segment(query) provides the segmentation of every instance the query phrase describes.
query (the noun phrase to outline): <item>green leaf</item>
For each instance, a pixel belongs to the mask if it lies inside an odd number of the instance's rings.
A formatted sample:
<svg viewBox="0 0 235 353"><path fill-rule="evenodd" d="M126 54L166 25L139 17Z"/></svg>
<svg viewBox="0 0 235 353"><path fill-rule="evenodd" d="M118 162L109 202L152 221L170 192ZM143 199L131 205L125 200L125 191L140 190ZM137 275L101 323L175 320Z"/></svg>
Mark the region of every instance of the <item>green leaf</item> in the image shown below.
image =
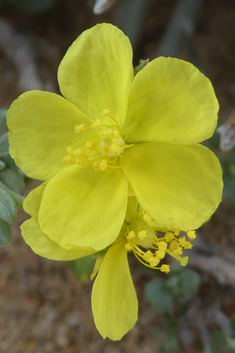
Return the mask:
<svg viewBox="0 0 235 353"><path fill-rule="evenodd" d="M10 225L6 222L4 220L0 219L0 246L5 246L11 242L11 232Z"/></svg>
<svg viewBox="0 0 235 353"><path fill-rule="evenodd" d="M7 222L8 223L13 223L16 218L17 214L17 208L15 203L11 196L4 190L2 189L0 189L0 218Z"/></svg>
<svg viewBox="0 0 235 353"><path fill-rule="evenodd" d="M0 189L5 190L12 198L15 202L17 206L22 208L24 200L25 199L24 196L22 196L9 189L5 184L0 181Z"/></svg>
<svg viewBox="0 0 235 353"><path fill-rule="evenodd" d="M6 114L7 110L5 109L0 109L0 134L1 134L7 130L6 119Z"/></svg>
<svg viewBox="0 0 235 353"><path fill-rule="evenodd" d="M221 331L222 332L216 332L212 335L210 340L211 348L213 353L234 353L235 351L235 343L225 332Z"/></svg>
<svg viewBox="0 0 235 353"><path fill-rule="evenodd" d="M90 279L90 275L93 269L95 261L95 259L89 256L87 256L76 260L68 261L68 264L74 273L77 279L84 282L88 281Z"/></svg>
<svg viewBox="0 0 235 353"><path fill-rule="evenodd" d="M161 311L167 311L171 309L171 306L173 302L174 298L171 290L166 283L166 280L165 280L161 278L157 278L147 283L145 287L144 294L146 301L158 310Z"/></svg>
<svg viewBox="0 0 235 353"><path fill-rule="evenodd" d="M8 134L7 132L5 133L1 136L0 137L0 157L4 156L9 155L9 145Z"/></svg>
<svg viewBox="0 0 235 353"><path fill-rule="evenodd" d="M232 315L230 319L230 322L232 330L235 331L235 315Z"/></svg>
<svg viewBox="0 0 235 353"><path fill-rule="evenodd" d="M0 171L2 171L6 166L6 165L1 159L0 161Z"/></svg>
<svg viewBox="0 0 235 353"><path fill-rule="evenodd" d="M154 333L159 339L159 348L158 353L182 353L182 351L179 347L176 334L174 332L170 331L171 332L165 332L167 331L157 328L154 329Z"/></svg>
<svg viewBox="0 0 235 353"><path fill-rule="evenodd" d="M22 11L29 12L33 12L38 13L47 11L51 9L55 4L56 3L55 0L8 0L11 5Z"/></svg>
<svg viewBox="0 0 235 353"><path fill-rule="evenodd" d="M6 168L0 172L0 180L9 188L13 191L19 194L23 194L25 189L25 185L23 175L18 171L13 170L9 168Z"/></svg>
<svg viewBox="0 0 235 353"><path fill-rule="evenodd" d="M200 278L198 274L195 271L186 269L182 269L180 272L175 274L167 280L167 285L171 288L173 293L178 296L182 299L187 299L191 297L197 290L200 282Z"/></svg>

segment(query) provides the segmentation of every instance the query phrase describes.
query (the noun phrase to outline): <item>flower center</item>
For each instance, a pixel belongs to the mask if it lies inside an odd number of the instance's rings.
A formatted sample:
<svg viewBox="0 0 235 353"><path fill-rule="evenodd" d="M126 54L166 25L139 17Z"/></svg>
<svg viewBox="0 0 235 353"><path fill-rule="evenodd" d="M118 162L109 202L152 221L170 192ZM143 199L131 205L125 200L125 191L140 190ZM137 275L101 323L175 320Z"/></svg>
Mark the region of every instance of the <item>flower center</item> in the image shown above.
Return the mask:
<svg viewBox="0 0 235 353"><path fill-rule="evenodd" d="M78 164L82 166L86 164L91 164L95 170L98 170L110 172L115 168L121 168L119 160L124 150L133 145L126 145L124 139L127 137L125 132L120 127L116 119L112 117L107 109L104 109L101 114L102 117L108 117L112 119L114 123L113 125L107 125L102 123L100 119L98 119L90 126L86 126L82 124L75 126L75 132L82 137L72 146L67 147L67 151L68 155L63 158L63 162L70 164ZM87 131L91 132L88 136L83 138L82 134Z"/></svg>
<svg viewBox="0 0 235 353"><path fill-rule="evenodd" d="M193 245L190 241L186 240L186 236L180 236L180 230L178 229L171 231L162 230L157 229L154 225L155 222L151 220L150 216L142 209L140 209L137 214L137 219L127 226L126 238L127 240L125 247L127 251L132 251L139 261L146 266L154 269L158 269L163 272L170 272L170 266L166 264L159 265L167 253L179 261L182 266L186 266L188 262L188 256L184 257L181 256L184 249L191 249ZM196 232L192 230L186 232L188 239L196 239Z"/></svg>

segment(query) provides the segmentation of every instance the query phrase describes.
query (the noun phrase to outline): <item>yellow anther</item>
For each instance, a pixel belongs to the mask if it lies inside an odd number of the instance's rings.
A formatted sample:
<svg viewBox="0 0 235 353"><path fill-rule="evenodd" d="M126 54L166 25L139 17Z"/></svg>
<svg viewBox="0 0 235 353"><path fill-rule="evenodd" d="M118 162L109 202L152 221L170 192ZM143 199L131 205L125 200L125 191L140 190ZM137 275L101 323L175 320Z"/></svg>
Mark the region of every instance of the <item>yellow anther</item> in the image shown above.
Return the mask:
<svg viewBox="0 0 235 353"><path fill-rule="evenodd" d="M179 240L180 245L186 249L190 249L194 246L188 241L187 242L185 237L181 237L183 238L179 238L178 242Z"/></svg>
<svg viewBox="0 0 235 353"><path fill-rule="evenodd" d="M188 261L188 256L181 258L180 264L182 264L180 265L185 267L187 265Z"/></svg>
<svg viewBox="0 0 235 353"><path fill-rule="evenodd" d="M101 113L101 116L106 116L110 115L110 111L108 109L104 109Z"/></svg>
<svg viewBox="0 0 235 353"><path fill-rule="evenodd" d="M173 252L176 256L180 256L183 252L182 247L179 246L177 249L173 250Z"/></svg>
<svg viewBox="0 0 235 353"><path fill-rule="evenodd" d="M95 122L90 126L93 128L100 127L102 125L100 119L96 119Z"/></svg>
<svg viewBox="0 0 235 353"><path fill-rule="evenodd" d="M67 164L75 164L75 158L74 160L73 156L69 155L67 157L66 155L63 159L63 162Z"/></svg>
<svg viewBox="0 0 235 353"><path fill-rule="evenodd" d="M154 267L158 265L160 261L161 260L157 257L155 256L151 256L153 257L149 259L148 262L150 266Z"/></svg>
<svg viewBox="0 0 235 353"><path fill-rule="evenodd" d="M174 235L177 236L180 234L181 230L179 229L175 229L174 231Z"/></svg>
<svg viewBox="0 0 235 353"><path fill-rule="evenodd" d="M167 242L171 242L174 238L174 234L171 232L167 232L165 235L165 239Z"/></svg>
<svg viewBox="0 0 235 353"><path fill-rule="evenodd" d="M106 128L101 131L101 135L106 137L110 137L112 133L112 130L110 128Z"/></svg>
<svg viewBox="0 0 235 353"><path fill-rule="evenodd" d="M73 152L74 156L79 157L83 155L83 150L79 148L75 149Z"/></svg>
<svg viewBox="0 0 235 353"><path fill-rule="evenodd" d="M99 168L102 172L103 171L107 170L108 166L108 164L106 160L104 159L100 161Z"/></svg>
<svg viewBox="0 0 235 353"><path fill-rule="evenodd" d="M151 218L146 212L143 217L143 220L148 223L151 222L152 219Z"/></svg>
<svg viewBox="0 0 235 353"><path fill-rule="evenodd" d="M66 149L66 152L70 154L71 153L73 152L73 148L70 146L69 145Z"/></svg>
<svg viewBox="0 0 235 353"><path fill-rule="evenodd" d="M163 259L165 256L165 251L161 250L159 250L155 252L157 257L159 257L159 259Z"/></svg>
<svg viewBox="0 0 235 353"><path fill-rule="evenodd" d="M94 169L95 170L99 170L100 160L96 160L92 165Z"/></svg>
<svg viewBox="0 0 235 353"><path fill-rule="evenodd" d="M110 146L104 145L100 150L100 151L103 156L109 156L110 152Z"/></svg>
<svg viewBox="0 0 235 353"><path fill-rule="evenodd" d="M140 231L138 234L138 238L141 240L145 239L147 236L147 231L143 230L144 231Z"/></svg>
<svg viewBox="0 0 235 353"><path fill-rule="evenodd" d="M170 250L174 250L178 248L179 246L178 242L177 241L173 241L170 245Z"/></svg>
<svg viewBox="0 0 235 353"><path fill-rule="evenodd" d="M87 141L85 145L85 148L89 150L92 150L96 148L96 142L94 141Z"/></svg>
<svg viewBox="0 0 235 353"><path fill-rule="evenodd" d="M184 248L187 249L191 249L193 246L193 244L187 241L184 245Z"/></svg>
<svg viewBox="0 0 235 353"><path fill-rule="evenodd" d="M167 249L167 243L163 242L159 242L158 245L158 249L164 251Z"/></svg>
<svg viewBox="0 0 235 353"><path fill-rule="evenodd" d="M152 252L148 250L143 256L144 260L148 262L149 259L153 257L153 256Z"/></svg>
<svg viewBox="0 0 235 353"><path fill-rule="evenodd" d="M127 239L134 239L135 237L135 235L134 231L130 231L128 235L127 234Z"/></svg>
<svg viewBox="0 0 235 353"><path fill-rule="evenodd" d="M75 128L74 129L76 133L79 133L86 130L85 125L83 124L79 124L81 125L75 125Z"/></svg>
<svg viewBox="0 0 235 353"><path fill-rule="evenodd" d="M111 135L111 137L115 139L119 139L120 135L119 131L117 130L112 130Z"/></svg>
<svg viewBox="0 0 235 353"><path fill-rule="evenodd" d="M128 243L125 244L125 249L128 251L130 251L134 248Z"/></svg>
<svg viewBox="0 0 235 353"><path fill-rule="evenodd" d="M196 234L195 230L190 230L192 231L187 231L187 234L188 238L192 240L196 238Z"/></svg>
<svg viewBox="0 0 235 353"><path fill-rule="evenodd" d="M123 150L123 148L117 145L113 144L110 146L110 152L115 155L121 154L121 153Z"/></svg>
<svg viewBox="0 0 235 353"><path fill-rule="evenodd" d="M161 264L160 270L161 272L165 272L166 273L170 272L170 265L163 264L162 266Z"/></svg>

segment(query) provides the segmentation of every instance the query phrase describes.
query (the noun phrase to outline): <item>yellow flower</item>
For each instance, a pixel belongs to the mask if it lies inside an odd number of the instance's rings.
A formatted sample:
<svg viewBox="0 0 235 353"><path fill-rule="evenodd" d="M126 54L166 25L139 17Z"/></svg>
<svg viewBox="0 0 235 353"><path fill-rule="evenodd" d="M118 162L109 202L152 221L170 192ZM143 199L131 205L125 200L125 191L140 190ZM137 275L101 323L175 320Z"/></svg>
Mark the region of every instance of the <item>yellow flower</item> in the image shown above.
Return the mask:
<svg viewBox="0 0 235 353"><path fill-rule="evenodd" d="M218 104L210 81L191 64L177 59L159 57L148 64L133 78L132 51L129 40L120 30L109 24L100 24L82 33L68 50L59 67L58 78L61 91L65 98L53 93L37 91L26 92L13 103L8 112L8 120L10 144L10 152L19 167L30 177L48 181L30 194L26 200L24 208L33 217L22 226L23 235L34 251L45 257L59 259L75 258L88 248L92 252L103 249L114 242L122 226L126 211L128 196L135 194L138 200L152 219L165 229L195 229L210 217L217 207L221 199L222 183L220 164L213 153L199 143L212 135L216 127ZM44 241L51 245L45 246ZM51 246L55 247L52 253Z"/></svg>
<svg viewBox="0 0 235 353"><path fill-rule="evenodd" d="M171 240L169 237L169 230L158 229L157 223L153 220L147 222L145 217L146 213L140 206L135 197L129 197L126 219L119 236L112 246L108 250L104 257L103 261L98 259L99 268L96 267L94 272L99 274L95 280L92 293L92 309L96 326L103 338L108 337L113 340L121 339L124 334L134 326L138 316L138 303L129 268L127 257L127 252L132 251L138 260L148 267L159 270L166 273L170 271L170 265L163 263L166 253L179 261L182 266L186 266L189 258L181 256L183 251L180 245L183 238L186 243L185 237L179 236L180 229L171 231ZM174 248L179 250L171 250L171 244L175 244ZM195 231L193 232L195 238Z"/></svg>

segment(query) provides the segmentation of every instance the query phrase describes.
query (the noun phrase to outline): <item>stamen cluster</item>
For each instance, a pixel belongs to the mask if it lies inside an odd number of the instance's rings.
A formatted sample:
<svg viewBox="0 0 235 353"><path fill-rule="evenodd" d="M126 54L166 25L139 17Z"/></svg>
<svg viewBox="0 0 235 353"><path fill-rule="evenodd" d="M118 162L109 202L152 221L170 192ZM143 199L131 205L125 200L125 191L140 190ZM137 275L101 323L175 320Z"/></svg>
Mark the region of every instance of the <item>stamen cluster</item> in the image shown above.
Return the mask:
<svg viewBox="0 0 235 353"><path fill-rule="evenodd" d="M190 241L186 240L186 236L180 236L180 230L168 231L161 230L161 231L154 227L155 222L151 220L150 216L141 210L142 216L137 216L137 220L127 226L127 231L126 236L127 242L125 245L126 251L132 251L139 261L148 267L159 270L166 273L170 271L170 265L164 264L158 266L161 261L165 258L166 254L170 255L180 262L181 266L186 266L188 262L188 256L182 257L183 251L185 249L191 249L193 245ZM186 232L188 239L192 240L196 238L196 234L194 230Z"/></svg>
<svg viewBox="0 0 235 353"><path fill-rule="evenodd" d="M97 119L94 123L89 126L85 126L84 124L76 125L74 129L77 134L81 135L81 138L72 146L67 147L66 151L69 154L63 158L63 161L68 164L78 164L82 166L89 163L91 164L95 170L106 171L111 171L115 168L120 168L119 163L119 158L124 150L126 148L130 146L125 144L124 140L125 132L120 127L116 120L110 115L108 110L106 109L100 114L104 117L108 117L114 121L114 125L107 125L102 123L100 119ZM95 134L89 134L89 137L82 138L82 134L89 130Z"/></svg>

